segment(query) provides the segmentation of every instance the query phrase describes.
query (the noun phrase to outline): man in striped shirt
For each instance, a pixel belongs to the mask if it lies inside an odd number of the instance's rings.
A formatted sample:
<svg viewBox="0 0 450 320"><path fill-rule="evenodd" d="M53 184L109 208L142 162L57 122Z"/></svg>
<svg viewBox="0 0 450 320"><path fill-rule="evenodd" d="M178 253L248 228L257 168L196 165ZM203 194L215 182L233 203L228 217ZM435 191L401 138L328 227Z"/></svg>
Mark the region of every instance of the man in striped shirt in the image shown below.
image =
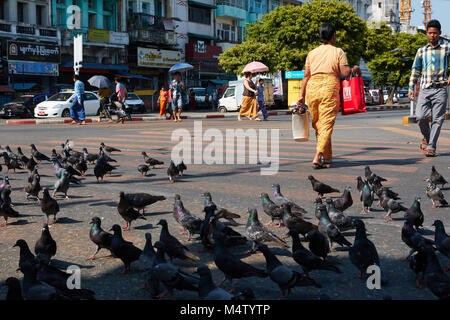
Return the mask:
<svg viewBox="0 0 450 320"><path fill-rule="evenodd" d="M416 116L423 138L420 148L427 157L436 157L436 145L445 116L447 101L447 87L450 83L450 78L448 73L450 54L450 45L448 41L440 40L441 26L438 20L432 20L427 23L426 29L429 42L426 46L418 49L413 65L410 79L408 96L410 100L414 100L414 85L420 79L420 90L416 108ZM430 129L428 118L431 112L432 118L432 124Z"/></svg>

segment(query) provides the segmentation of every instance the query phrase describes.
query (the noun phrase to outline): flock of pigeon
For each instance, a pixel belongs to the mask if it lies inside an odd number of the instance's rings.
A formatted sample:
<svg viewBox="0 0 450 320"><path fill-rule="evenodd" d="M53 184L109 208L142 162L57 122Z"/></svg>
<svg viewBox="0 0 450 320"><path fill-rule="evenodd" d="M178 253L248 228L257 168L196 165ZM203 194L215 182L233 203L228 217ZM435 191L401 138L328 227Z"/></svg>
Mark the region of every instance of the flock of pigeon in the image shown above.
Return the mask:
<svg viewBox="0 0 450 320"><path fill-rule="evenodd" d="M273 184L273 199L266 193L261 193L262 209L271 220L267 225L260 222L256 208L248 208L248 218L244 235L233 229L240 215L214 204L210 192L204 192L204 219L193 214L184 206L179 194L174 195L173 216L188 241L200 241L203 247L200 253L211 252L216 266L224 275L224 279L215 285L208 265L200 264L200 258L170 233L168 222L162 218L158 223L161 227L160 239L153 244L151 233L145 233L146 242L143 250L122 238L122 231L129 231L132 221L145 218L145 207L167 198L143 193L120 193L117 211L127 224L123 229L115 223L108 232L102 229L100 217L92 217L89 235L96 248L94 254L87 259L93 260L101 249L109 250L112 258L119 258L124 264L123 275L133 270L139 271L153 299L159 299L169 294L174 299L176 290L181 291L185 290L198 292L199 298L205 300L249 300L255 298L252 288L235 291L236 280L247 277L270 278L281 290L280 300L296 287L314 286L320 289L321 285L309 275L312 270L318 270L342 273L339 261L328 258L335 246L348 247L350 261L359 271L359 278L366 279L368 266L381 266L377 250L373 242L367 238L365 223L361 219L349 217L343 212L353 205L350 187L346 187L342 195L333 199L324 195L341 192L309 175L312 188L319 195L314 201L317 224L305 220L306 210L291 200L283 196L279 184ZM67 280L70 275L52 265L51 260L57 250L57 245L49 230L49 216L53 216L53 223L57 222L56 216L59 210L56 193L63 193L67 200L70 183L80 183L78 176L84 176L90 164L95 164L94 171L97 182L116 168L110 162L117 162L109 156L121 150L100 143L99 154L89 154L85 147L82 152L72 149L68 140L61 145L61 155L53 149L51 157L41 154L32 143L30 158L26 157L19 148L17 155L7 146L0 151L8 170L26 168L30 173L25 191L27 199L31 196L39 201L43 212L47 217L41 236L36 242L33 255L25 239L18 239L15 245L20 248L19 269L24 275L22 282L13 277L7 279L5 283L8 288L7 300L62 299L66 300L95 299L95 293L87 289L67 289ZM386 213L384 220L392 221L391 215L403 211L405 219L400 238L411 250L405 259L415 274L418 288L424 285L439 299L450 299L450 279L445 273L449 268L443 269L435 252L450 257L450 238L445 232L444 224L439 220L434 221L435 240L424 238L420 232L425 218L421 209L421 200L418 196L409 209L403 206L397 193L382 184L386 180L365 167L365 179L358 177L357 184L363 213L370 211L376 195L380 205ZM427 180L427 195L433 203L433 208L447 205L439 185L444 186L447 182L433 167L431 175ZM19 216L10 198L11 186L6 174L0 187L0 216L4 216L6 226L7 218ZM231 252L230 247L247 245L249 240L253 243L248 255L258 252L265 257L266 269L261 269L243 261ZM38 197L41 190L38 168L41 161L52 162L56 179L51 196L47 188L43 188L43 198ZM302 272L295 271L282 263L268 246L289 250L288 237L292 239L291 244L292 259L302 267ZM142 153L145 163L137 168L142 175L146 175L150 168L164 163ZM167 172L171 183L187 169L183 162L177 165L171 162ZM174 258L196 264L197 270L193 275L181 269L174 263ZM343 236L343 231L357 229L353 244ZM286 228L286 234L280 237L267 227L276 222L275 228ZM381 271L381 283L388 286L388 280ZM222 288L226 280L231 283L228 291ZM200 237L193 240L195 233Z"/></svg>

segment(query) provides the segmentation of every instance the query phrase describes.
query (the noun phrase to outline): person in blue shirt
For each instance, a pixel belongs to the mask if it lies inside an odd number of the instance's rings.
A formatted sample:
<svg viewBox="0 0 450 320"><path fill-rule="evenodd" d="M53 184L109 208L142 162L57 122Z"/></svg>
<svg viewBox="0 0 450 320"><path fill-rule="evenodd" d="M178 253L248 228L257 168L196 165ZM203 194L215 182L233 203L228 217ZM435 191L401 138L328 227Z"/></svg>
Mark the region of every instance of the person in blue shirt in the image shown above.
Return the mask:
<svg viewBox="0 0 450 320"><path fill-rule="evenodd" d="M257 87L257 93L258 111L262 112L264 120L268 120L268 115L265 104L264 103L264 81L263 79L259 79Z"/></svg>
<svg viewBox="0 0 450 320"><path fill-rule="evenodd" d="M74 98L72 99L72 103L70 107L70 116L72 119L72 125L77 123L81 125L86 125L85 120L84 97L84 83L79 80L79 75L75 74L73 75L74 87Z"/></svg>

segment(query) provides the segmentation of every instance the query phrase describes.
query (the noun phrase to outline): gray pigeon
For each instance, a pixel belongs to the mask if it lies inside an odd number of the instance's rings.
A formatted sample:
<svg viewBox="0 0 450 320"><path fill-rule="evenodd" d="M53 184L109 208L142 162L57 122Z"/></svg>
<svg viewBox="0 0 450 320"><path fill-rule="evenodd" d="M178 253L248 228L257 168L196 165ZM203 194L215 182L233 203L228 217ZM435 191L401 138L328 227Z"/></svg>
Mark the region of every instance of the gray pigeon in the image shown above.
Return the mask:
<svg viewBox="0 0 450 320"><path fill-rule="evenodd" d="M440 188L436 185L431 182L430 179L426 179L428 183L426 191L428 198L430 198L433 204L432 209L436 208L436 202L438 203L437 207L441 207L449 205L448 204L444 197L444 196Z"/></svg>
<svg viewBox="0 0 450 320"><path fill-rule="evenodd" d="M291 200L285 197L281 194L280 186L277 182L271 186L274 188L274 192L272 200L276 205L281 207L282 204L289 204L293 213L297 213L300 215L308 213L305 209L295 203Z"/></svg>
<svg viewBox="0 0 450 320"><path fill-rule="evenodd" d="M442 221L440 220L435 220L433 224L434 227L435 225L435 242L436 246L440 253L444 255L448 258L450 258L450 238L446 233L444 225ZM450 266L445 269L446 272L450 270Z"/></svg>
<svg viewBox="0 0 450 320"><path fill-rule="evenodd" d="M362 188L360 192L360 198L362 205L362 213L369 212L371 207L373 203L374 196L374 192L370 187L367 181L362 183L363 184Z"/></svg>
<svg viewBox="0 0 450 320"><path fill-rule="evenodd" d="M405 211L409 210L401 204L402 203L398 201L391 198L387 195L387 191L383 191L381 196L380 203L384 210L385 210L386 214L383 219L385 219L388 221L392 221L392 217L390 216L394 213L397 213L401 211L407 212Z"/></svg>
<svg viewBox="0 0 450 320"><path fill-rule="evenodd" d="M350 216L345 216L342 212L338 210L334 207L334 203L332 199L327 197L326 201L328 206L328 215L332 223L338 227L341 231L353 227L353 220Z"/></svg>
<svg viewBox="0 0 450 320"><path fill-rule="evenodd" d="M70 183L69 178L70 180L70 176L67 170L64 169L64 170L61 175L61 178L55 182L54 186L53 195L54 198L57 192L62 193L66 196L65 197L66 200L70 199L67 194L69 187Z"/></svg>

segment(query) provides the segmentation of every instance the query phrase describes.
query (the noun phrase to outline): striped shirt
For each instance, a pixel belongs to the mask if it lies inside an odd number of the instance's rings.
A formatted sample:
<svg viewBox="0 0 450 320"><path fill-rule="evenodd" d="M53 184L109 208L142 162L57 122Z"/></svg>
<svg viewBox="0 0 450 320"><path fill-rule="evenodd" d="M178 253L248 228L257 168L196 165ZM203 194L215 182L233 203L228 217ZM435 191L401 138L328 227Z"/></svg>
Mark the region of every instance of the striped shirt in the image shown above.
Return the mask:
<svg viewBox="0 0 450 320"><path fill-rule="evenodd" d="M425 46L418 49L413 65L409 85L409 89L414 90L415 83L420 79L420 83L421 89L429 88L435 85L447 85L448 73L450 54L450 42L440 39L435 47L432 47L429 43Z"/></svg>

